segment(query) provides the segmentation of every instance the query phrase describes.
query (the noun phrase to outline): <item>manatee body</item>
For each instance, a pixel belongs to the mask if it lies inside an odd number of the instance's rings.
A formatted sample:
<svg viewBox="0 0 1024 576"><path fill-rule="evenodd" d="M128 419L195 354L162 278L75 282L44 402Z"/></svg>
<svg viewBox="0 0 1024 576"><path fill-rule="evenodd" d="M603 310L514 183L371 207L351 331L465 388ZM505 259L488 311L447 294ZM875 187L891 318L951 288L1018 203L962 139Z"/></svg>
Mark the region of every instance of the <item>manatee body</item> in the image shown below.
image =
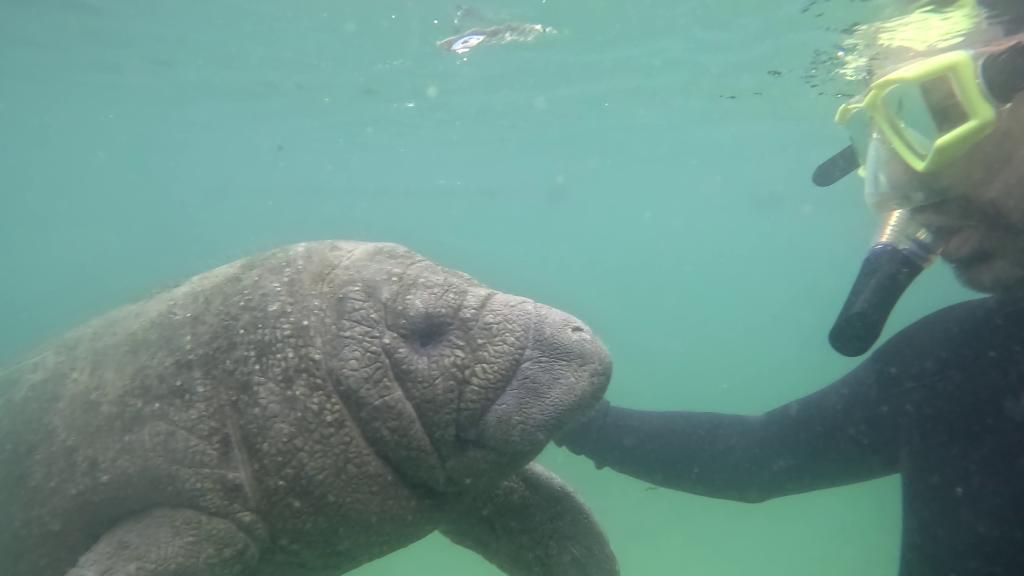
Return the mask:
<svg viewBox="0 0 1024 576"><path fill-rule="evenodd" d="M6 576L296 576L340 574L439 531L513 575L610 576L619 572L608 543L585 506L553 475L530 463L552 436L591 409L603 394L612 370L607 352L586 326L569 315L529 300L497 292L397 245L337 241L294 245L223 266L144 302L121 308L82 327L0 376L0 561Z"/></svg>

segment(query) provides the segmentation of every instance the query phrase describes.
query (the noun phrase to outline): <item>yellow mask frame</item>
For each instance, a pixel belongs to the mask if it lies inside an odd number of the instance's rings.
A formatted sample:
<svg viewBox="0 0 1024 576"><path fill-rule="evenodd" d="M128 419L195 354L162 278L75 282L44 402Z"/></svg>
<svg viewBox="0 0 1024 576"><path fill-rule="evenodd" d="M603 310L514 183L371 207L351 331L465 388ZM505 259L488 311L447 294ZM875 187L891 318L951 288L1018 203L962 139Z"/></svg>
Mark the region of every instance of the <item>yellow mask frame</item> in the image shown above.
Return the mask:
<svg viewBox="0 0 1024 576"><path fill-rule="evenodd" d="M885 76L872 84L862 99L842 104L836 112L835 122L850 129L854 144L862 160L865 142L857 142L865 135L855 134L851 122L857 115L866 113L870 122L864 122L864 126L874 126L908 166L920 173L934 172L962 155L995 128L996 108L983 90L976 56L971 51L959 50L941 54L912 63ZM964 114L964 120L957 126L937 136L925 150L914 142L921 140L886 102L886 96L897 87L922 87L931 80L947 78Z"/></svg>

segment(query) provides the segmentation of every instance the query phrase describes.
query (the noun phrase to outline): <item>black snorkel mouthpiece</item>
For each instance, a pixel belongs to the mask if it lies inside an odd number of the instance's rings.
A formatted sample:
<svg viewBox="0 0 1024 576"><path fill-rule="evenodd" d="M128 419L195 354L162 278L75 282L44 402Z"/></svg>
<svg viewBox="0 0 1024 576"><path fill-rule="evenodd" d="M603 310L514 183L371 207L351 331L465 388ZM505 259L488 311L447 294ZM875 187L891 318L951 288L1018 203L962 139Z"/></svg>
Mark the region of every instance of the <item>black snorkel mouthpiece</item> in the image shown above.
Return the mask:
<svg viewBox="0 0 1024 576"><path fill-rule="evenodd" d="M890 314L906 289L934 259L937 247L933 237L926 229L916 224L905 210L897 210L888 214L881 232L862 264L860 271L842 308L829 334L829 342L838 353L851 357L860 356L869 350L878 339Z"/></svg>

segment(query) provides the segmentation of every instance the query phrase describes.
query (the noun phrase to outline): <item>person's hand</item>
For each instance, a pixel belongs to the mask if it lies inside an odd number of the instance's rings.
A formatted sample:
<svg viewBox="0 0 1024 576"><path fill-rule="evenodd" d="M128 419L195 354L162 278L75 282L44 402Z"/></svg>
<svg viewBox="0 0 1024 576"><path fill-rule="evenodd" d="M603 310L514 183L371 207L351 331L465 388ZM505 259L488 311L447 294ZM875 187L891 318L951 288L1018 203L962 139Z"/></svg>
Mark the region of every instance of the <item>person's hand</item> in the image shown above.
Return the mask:
<svg viewBox="0 0 1024 576"><path fill-rule="evenodd" d="M566 448L576 454L581 454L583 450L603 427L610 403L603 398L591 412L555 436L552 441L558 446Z"/></svg>

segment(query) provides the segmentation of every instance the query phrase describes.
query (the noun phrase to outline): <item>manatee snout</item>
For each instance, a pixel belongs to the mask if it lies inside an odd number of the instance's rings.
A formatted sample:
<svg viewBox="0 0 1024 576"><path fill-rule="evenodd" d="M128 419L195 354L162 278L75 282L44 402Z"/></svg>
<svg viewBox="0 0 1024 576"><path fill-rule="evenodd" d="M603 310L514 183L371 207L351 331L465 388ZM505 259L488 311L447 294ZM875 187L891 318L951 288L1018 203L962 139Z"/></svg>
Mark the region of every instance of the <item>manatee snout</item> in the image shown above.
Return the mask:
<svg viewBox="0 0 1024 576"><path fill-rule="evenodd" d="M588 326L571 314L531 301L532 313L529 337L520 363L504 390L481 419L478 441L497 451L533 457L540 452L552 437L591 410L605 393L612 373L612 362L607 349Z"/></svg>

